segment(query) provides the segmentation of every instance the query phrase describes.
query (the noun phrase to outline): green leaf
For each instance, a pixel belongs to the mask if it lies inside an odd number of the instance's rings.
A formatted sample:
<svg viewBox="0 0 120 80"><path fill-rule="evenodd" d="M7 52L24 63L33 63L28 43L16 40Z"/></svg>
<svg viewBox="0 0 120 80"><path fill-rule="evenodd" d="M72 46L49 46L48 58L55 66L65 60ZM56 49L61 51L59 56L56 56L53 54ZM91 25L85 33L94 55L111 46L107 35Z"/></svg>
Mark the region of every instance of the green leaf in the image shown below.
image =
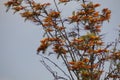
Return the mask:
<svg viewBox="0 0 120 80"><path fill-rule="evenodd" d="M75 11L74 12L73 10L72 15L75 15Z"/></svg>
<svg viewBox="0 0 120 80"><path fill-rule="evenodd" d="M58 5L62 3L60 2L58 2Z"/></svg>

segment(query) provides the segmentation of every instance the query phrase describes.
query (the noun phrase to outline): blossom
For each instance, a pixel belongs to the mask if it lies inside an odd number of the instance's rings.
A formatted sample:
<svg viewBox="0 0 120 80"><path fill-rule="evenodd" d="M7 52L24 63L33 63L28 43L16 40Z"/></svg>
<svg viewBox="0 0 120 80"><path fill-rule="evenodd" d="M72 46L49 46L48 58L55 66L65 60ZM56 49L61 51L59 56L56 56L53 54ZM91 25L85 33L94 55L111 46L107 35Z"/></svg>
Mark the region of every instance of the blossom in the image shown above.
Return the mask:
<svg viewBox="0 0 120 80"><path fill-rule="evenodd" d="M74 16L67 17L69 18L71 23L73 22L77 22L81 20L80 19L77 15L72 15Z"/></svg>
<svg viewBox="0 0 120 80"><path fill-rule="evenodd" d="M20 14L22 15L20 16L24 17L29 18L27 17L32 17L34 15L33 12L27 11Z"/></svg>
<svg viewBox="0 0 120 80"><path fill-rule="evenodd" d="M83 62L87 63L85 62L89 62L89 59L88 58L84 58L83 61Z"/></svg>
<svg viewBox="0 0 120 80"><path fill-rule="evenodd" d="M11 0L9 1L5 3L4 2L5 6L9 7L14 6L19 6L20 5L22 1L18 0Z"/></svg>
<svg viewBox="0 0 120 80"><path fill-rule="evenodd" d="M100 4L97 3L97 4L92 5L95 7L95 8L100 6Z"/></svg>
<svg viewBox="0 0 120 80"><path fill-rule="evenodd" d="M52 11L47 15L53 18L58 18L60 16L60 12Z"/></svg>
<svg viewBox="0 0 120 80"><path fill-rule="evenodd" d="M59 54L57 55L62 54L66 54L67 52L67 50L59 44L54 44L53 50L55 50L53 51Z"/></svg>
<svg viewBox="0 0 120 80"><path fill-rule="evenodd" d="M71 0L58 0L61 2L69 2Z"/></svg>
<svg viewBox="0 0 120 80"><path fill-rule="evenodd" d="M14 11L17 12L26 8L22 6L16 6L12 8L14 9L12 10L16 10Z"/></svg>

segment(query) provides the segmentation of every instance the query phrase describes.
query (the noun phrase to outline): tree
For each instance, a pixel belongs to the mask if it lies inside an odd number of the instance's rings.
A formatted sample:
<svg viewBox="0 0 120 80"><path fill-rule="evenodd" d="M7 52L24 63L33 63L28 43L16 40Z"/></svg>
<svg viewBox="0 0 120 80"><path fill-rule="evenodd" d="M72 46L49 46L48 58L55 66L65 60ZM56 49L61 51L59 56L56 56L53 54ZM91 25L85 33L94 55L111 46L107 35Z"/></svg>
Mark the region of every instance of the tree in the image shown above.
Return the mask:
<svg viewBox="0 0 120 80"><path fill-rule="evenodd" d="M44 66L50 71L54 78L56 80L62 79L63 80L108 80L112 78L114 80L120 79L120 50L118 46L119 43L120 45L120 32L118 36L118 37L115 41L108 44L106 44L103 40L103 36L105 35L101 33L102 24L106 21L110 22L109 21L111 15L111 11L107 8L102 9L101 11L97 11L97 7L100 7L100 4L85 0L53 0L54 4L46 3L38 3L33 0L11 0L7 2L6 1L5 5L7 8L6 12L10 9L14 10L14 13L20 12L21 17L25 19L25 21L31 21L40 26L44 31L43 39L41 39L40 44L40 45L37 50L37 54L41 56L43 58L41 61ZM60 6L64 6L64 7L68 4L73 2L77 2L79 7L79 9L72 11L72 12L71 16L64 16L63 12L60 10ZM50 59L49 56L54 54L56 56L57 60L62 59L63 63L64 63L67 70L68 71L64 71L55 61ZM64 74L64 76L60 76L55 72L53 70L50 66L45 60L47 60L57 68ZM104 66L109 65L108 70L105 70ZM51 4L56 6L54 8L50 8ZM45 54L49 54L46 57ZM50 52L48 50L49 48Z"/></svg>

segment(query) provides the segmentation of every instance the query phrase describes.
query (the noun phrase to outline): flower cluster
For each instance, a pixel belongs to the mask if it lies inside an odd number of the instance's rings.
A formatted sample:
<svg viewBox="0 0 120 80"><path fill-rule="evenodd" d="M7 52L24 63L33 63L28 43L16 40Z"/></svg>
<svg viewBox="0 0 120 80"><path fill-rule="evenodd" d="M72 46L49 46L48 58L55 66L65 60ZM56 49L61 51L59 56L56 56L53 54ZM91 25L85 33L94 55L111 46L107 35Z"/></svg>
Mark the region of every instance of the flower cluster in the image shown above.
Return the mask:
<svg viewBox="0 0 120 80"><path fill-rule="evenodd" d="M84 69L97 68L98 64L89 65L90 60L87 58L83 58L83 60L79 61L74 61L76 62L73 61L69 62L70 66L70 68L68 69L73 70L80 70Z"/></svg>
<svg viewBox="0 0 120 80"><path fill-rule="evenodd" d="M102 40L101 40L100 36L96 36L95 34L89 34L82 36L79 38L72 39L74 40L71 42L71 46L74 46L76 49L80 50L84 50L89 53L94 53L95 54L104 52L108 52L108 50L104 49L98 48L95 50L91 47L96 46L102 46L103 44Z"/></svg>
<svg viewBox="0 0 120 80"><path fill-rule="evenodd" d="M14 6L19 6L20 5L22 1L20 0L11 0L7 2L6 1L5 6L9 7Z"/></svg>
<svg viewBox="0 0 120 80"><path fill-rule="evenodd" d="M58 18L60 16L60 12L52 11L47 15L53 18Z"/></svg>
<svg viewBox="0 0 120 80"><path fill-rule="evenodd" d="M91 73L87 71L83 71L81 74L82 79L85 80L89 80L92 75L93 77L94 80L98 80L101 75L103 71L101 71L97 70L99 71L95 70L93 74L91 74Z"/></svg>
<svg viewBox="0 0 120 80"><path fill-rule="evenodd" d="M80 74L81 74L82 79L85 80L89 80L91 76L92 75L93 76L94 80L98 80L98 79L102 73L103 71L98 70L97 72L96 67L97 69L98 65L97 63L92 65L88 64L90 63L90 60L87 58L83 58L83 60L81 61L75 62L71 61L73 62L69 62L70 66L70 68L68 69L75 71L73 70L77 70L79 73ZM91 72L89 70L94 68L93 72L91 75Z"/></svg>
<svg viewBox="0 0 120 80"><path fill-rule="evenodd" d="M24 5L24 0L11 0L7 2L6 1L5 5L8 9L7 8L7 12L11 7L14 11L14 13L19 12L20 12L21 16L24 18L26 19L24 20L30 20L34 22L38 22L39 24L39 18L38 20L39 16L42 16L42 12L43 14L45 10L44 10L48 5L49 7L50 3L43 3L45 4L38 3L34 2L36 1L30 0L25 1L26 5Z"/></svg>
<svg viewBox="0 0 120 80"><path fill-rule="evenodd" d="M64 3L65 2L69 2L71 0L60 0L58 1Z"/></svg>
<svg viewBox="0 0 120 80"><path fill-rule="evenodd" d="M52 11L48 13L47 17L44 18L43 23L44 21L43 26L47 27L54 26L55 28L56 24L55 20L59 18L60 14L61 13L56 11Z"/></svg>
<svg viewBox="0 0 120 80"><path fill-rule="evenodd" d="M77 22L84 24L85 24L85 25L84 29L87 30L91 30L93 32L100 32L101 31L100 27L101 29L101 23L104 23L102 22L108 20L109 22L111 12L108 8L104 8L101 13L95 10L96 8L100 6L100 4L94 4L91 2L87 4L81 4L81 5L83 9L79 10L81 11L77 11L75 12L74 10L74 14L71 16L69 18L70 23L76 22L79 23Z"/></svg>
<svg viewBox="0 0 120 80"><path fill-rule="evenodd" d="M66 54L67 52L67 50L63 47L64 45L64 41L62 39L54 37L55 38L44 38L41 40L41 44L37 50L38 54L40 51L46 52L44 51L51 45L54 47L52 48L54 52L58 53L59 54Z"/></svg>
<svg viewBox="0 0 120 80"><path fill-rule="evenodd" d="M110 59L111 58L114 60L120 60L120 51L116 52L115 52L110 55Z"/></svg>

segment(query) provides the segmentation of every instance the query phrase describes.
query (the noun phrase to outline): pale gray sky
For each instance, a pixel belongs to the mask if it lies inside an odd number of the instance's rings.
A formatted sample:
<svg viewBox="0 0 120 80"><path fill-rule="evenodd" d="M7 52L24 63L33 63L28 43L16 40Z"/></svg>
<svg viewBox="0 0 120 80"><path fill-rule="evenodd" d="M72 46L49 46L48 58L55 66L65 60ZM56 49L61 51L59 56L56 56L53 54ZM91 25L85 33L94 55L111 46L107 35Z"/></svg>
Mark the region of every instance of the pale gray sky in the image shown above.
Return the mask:
<svg viewBox="0 0 120 80"><path fill-rule="evenodd" d="M44 67L39 61L39 56L36 55L36 50L39 45L39 42L42 37L42 33L39 27L40 26L37 26L32 23L28 22L24 23L24 19L23 19L17 14L13 15L12 11L10 11L7 13L5 12L5 8L3 5L4 2L8 0L0 0L0 80L51 80L53 79L51 75ZM93 0L100 3L101 3L101 8L106 7L108 7L111 11L112 9L112 16L110 22L111 23L105 23L104 26L103 32L107 32L108 38L106 35L105 40L108 41L113 41L116 36L116 32L115 31L118 26L119 25L120 25L120 4L120 0ZM67 9L69 13L69 10L75 6L71 4L69 9ZM64 13L67 14L67 12ZM48 0L51 1L53 0Z"/></svg>

